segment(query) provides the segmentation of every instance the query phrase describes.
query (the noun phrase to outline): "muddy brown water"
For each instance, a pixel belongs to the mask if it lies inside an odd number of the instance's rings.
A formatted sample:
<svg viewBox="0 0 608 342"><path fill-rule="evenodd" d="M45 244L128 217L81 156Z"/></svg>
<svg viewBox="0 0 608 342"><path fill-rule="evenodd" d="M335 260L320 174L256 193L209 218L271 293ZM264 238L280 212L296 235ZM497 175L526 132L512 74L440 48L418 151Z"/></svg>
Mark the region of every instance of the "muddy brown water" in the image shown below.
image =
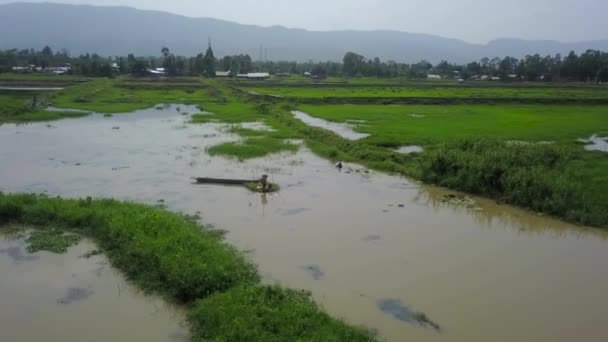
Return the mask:
<svg viewBox="0 0 608 342"><path fill-rule="evenodd" d="M72 247L64 254L55 254L46 252L28 253L24 238L16 240L0 235L0 323L0 341L48 341L75 342L88 341L97 342L114 341L118 342L145 341L171 342L188 341L188 332L184 322L184 314L181 309L170 306L158 298L144 295L126 281L123 276L111 268L106 257L98 255L87 258L81 256L97 248L89 240Z"/></svg>
<svg viewBox="0 0 608 342"><path fill-rule="evenodd" d="M55 122L51 128L44 123L0 126L0 192L40 192L71 197L92 196L112 197L156 204L160 200L171 209L193 214L200 211L205 222L229 231L226 240L245 252L258 264L266 282L310 290L318 301L334 316L378 330L381 338L390 341L605 341L608 334L607 297L608 279L608 234L598 230L578 227L488 200L478 199L480 210L451 204L441 200L451 191L420 185L407 179L375 172L367 173L360 166L347 164L341 173L328 161L317 157L304 147L294 154L280 154L243 163L206 154L205 149L218 143L237 140L237 136L225 134L224 126L216 124L190 125L187 118L172 106L159 110L154 109L106 118L98 115ZM252 194L243 188L192 184L190 177L254 178L266 173L282 187L277 195ZM20 305L35 305L26 297ZM104 326L109 330L113 321L107 321ZM72 324L86 319L74 317Z"/></svg>

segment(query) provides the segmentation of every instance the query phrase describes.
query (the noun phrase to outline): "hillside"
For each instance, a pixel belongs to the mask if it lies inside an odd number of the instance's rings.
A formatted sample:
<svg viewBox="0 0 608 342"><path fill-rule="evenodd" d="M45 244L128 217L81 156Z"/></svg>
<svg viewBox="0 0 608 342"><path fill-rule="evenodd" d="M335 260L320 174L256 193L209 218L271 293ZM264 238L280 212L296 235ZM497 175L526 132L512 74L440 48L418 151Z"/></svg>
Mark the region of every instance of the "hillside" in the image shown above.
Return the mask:
<svg viewBox="0 0 608 342"><path fill-rule="evenodd" d="M473 44L460 40L424 34L390 31L311 31L274 26L264 27L241 24L209 18L192 18L163 12L138 10L126 7L105 7L43 3L13 3L0 6L0 49L17 48L41 48L47 44L56 49L65 48L73 54L96 53L103 55L124 55L130 53L141 55L159 55L162 46L167 46L177 54L194 55L206 47L208 37L212 39L217 55L248 53L255 59L264 56L272 60L340 60L347 51L353 51L366 56L403 62L414 62L424 59L434 62L444 59L454 62L467 62L485 56L501 56L510 55L518 57L537 52L544 54L566 53L571 50L580 52L590 48L608 50L608 40L602 41L564 43L553 41L528 41L513 39L496 40L486 45Z"/></svg>

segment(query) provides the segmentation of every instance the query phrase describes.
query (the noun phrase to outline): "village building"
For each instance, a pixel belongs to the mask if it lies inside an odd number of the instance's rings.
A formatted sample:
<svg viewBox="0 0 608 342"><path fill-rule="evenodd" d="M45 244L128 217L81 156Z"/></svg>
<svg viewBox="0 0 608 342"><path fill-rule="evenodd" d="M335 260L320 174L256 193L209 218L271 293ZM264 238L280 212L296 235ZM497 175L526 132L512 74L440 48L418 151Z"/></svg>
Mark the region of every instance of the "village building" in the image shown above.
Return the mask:
<svg viewBox="0 0 608 342"><path fill-rule="evenodd" d="M216 71L215 74L216 77L231 77L231 72L230 70L228 71Z"/></svg>

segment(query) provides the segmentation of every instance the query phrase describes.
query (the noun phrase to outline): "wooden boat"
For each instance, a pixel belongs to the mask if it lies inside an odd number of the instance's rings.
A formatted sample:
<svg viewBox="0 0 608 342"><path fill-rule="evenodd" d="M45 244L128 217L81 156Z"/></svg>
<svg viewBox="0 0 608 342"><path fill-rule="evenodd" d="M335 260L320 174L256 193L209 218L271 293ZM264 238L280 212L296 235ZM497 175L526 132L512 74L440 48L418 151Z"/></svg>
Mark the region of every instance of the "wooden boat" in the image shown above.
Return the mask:
<svg viewBox="0 0 608 342"><path fill-rule="evenodd" d="M253 180L231 179L219 179L215 178L197 177L199 178L195 178L197 184L213 184L234 185L244 185L250 183L258 183L261 181L259 180Z"/></svg>

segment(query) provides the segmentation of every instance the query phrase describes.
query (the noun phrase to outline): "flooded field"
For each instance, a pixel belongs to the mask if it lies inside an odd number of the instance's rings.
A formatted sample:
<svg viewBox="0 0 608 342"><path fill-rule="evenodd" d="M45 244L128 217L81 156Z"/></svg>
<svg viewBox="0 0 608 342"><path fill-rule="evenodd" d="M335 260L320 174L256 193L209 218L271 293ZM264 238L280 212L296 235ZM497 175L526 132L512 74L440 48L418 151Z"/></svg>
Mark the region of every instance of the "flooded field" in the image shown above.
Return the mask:
<svg viewBox="0 0 608 342"><path fill-rule="evenodd" d="M169 106L110 117L98 115L58 122L0 126L0 191L45 193L73 197L91 196L112 197L163 205L190 214L200 212L204 221L228 231L227 240L248 254L258 264L266 282L278 282L291 287L311 290L316 299L333 315L377 330L382 338L391 341L605 341L608 334L608 320L606 316L608 279L608 233L582 228L483 199L453 200L458 194L442 189L423 186L404 178L368 171L357 165L346 164L341 172L303 147L296 154L282 154L243 163L205 154L208 147L240 138L226 133L221 124L191 125L181 106ZM52 307L27 317L27 325L14 323L21 318L13 311L3 311L2 321L26 330L33 324L51 324L50 315L75 305L90 305L88 313L110 304L91 298L64 308L56 303L71 287L88 289L87 285L72 285L70 277L47 300ZM55 279L49 267L34 268L22 275L9 255L0 253L1 284L0 300L16 310L25 310L41 300L15 301L13 291L28 291L7 285L6 273L51 282ZM192 177L256 178L265 173L282 188L278 195L253 194L242 188L192 184ZM127 341L154 340L134 333L152 333L165 341L176 323L170 309L163 308L161 323L132 323L146 326L124 332ZM112 314L93 319L81 313L66 328L83 329L85 323L104 330L100 334L120 332L121 323ZM37 263L57 265L56 258L88 263L76 257L82 252L75 249L62 256L44 256L38 260L22 261L20 268ZM93 284L95 293L106 291L116 297L116 281ZM140 318L147 316L145 304L132 304L127 313L141 310ZM33 335L11 335L10 340L36 340ZM48 292L33 288L31 298ZM4 241L0 249L10 248ZM36 334L34 329L21 333ZM122 340L110 337L99 340ZM77 264L66 269L79 269Z"/></svg>
<svg viewBox="0 0 608 342"><path fill-rule="evenodd" d="M24 238L14 239L0 235L0 307L0 341L60 341L64 342L97 341L115 341L119 342L142 341L176 342L188 340L187 330L183 324L184 316L179 310L166 304L159 298L145 296L132 286L116 271L111 268L107 259L101 255L82 257L97 248L88 240L70 248L67 253L59 255L46 252L28 253Z"/></svg>
<svg viewBox="0 0 608 342"><path fill-rule="evenodd" d="M311 116L309 114L299 111L292 111L293 116L298 119L310 126L321 128L329 130L346 139L353 140L359 140L367 137L370 135L363 133L359 133L353 130L353 124L347 123L340 123L332 122L322 119Z"/></svg>

